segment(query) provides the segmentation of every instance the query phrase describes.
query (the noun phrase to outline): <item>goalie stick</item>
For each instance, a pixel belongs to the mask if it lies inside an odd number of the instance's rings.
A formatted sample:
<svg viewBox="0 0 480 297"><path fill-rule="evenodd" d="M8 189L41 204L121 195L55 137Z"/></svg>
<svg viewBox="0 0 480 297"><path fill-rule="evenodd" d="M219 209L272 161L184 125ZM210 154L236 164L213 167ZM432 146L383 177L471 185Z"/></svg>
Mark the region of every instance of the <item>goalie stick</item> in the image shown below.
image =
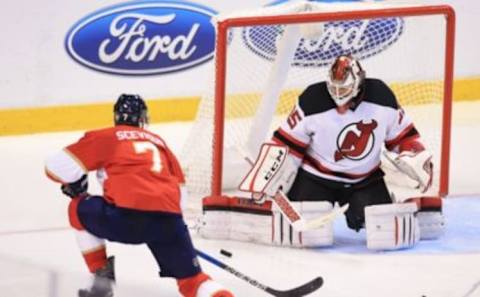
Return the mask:
<svg viewBox="0 0 480 297"><path fill-rule="evenodd" d="M320 227L330 222L335 219L338 215L342 214L348 209L349 205L348 203L338 208L336 208L330 212L320 217L309 220L307 220L301 216L301 214L297 211L283 191L279 190L274 196L268 196L277 206L282 214L288 221L292 226L293 229L298 232L312 230ZM255 166L255 162L252 161L244 149L237 147L238 151L243 157L252 167Z"/></svg>
<svg viewBox="0 0 480 297"><path fill-rule="evenodd" d="M252 278L246 275L232 267L209 255L197 249L196 252L199 257L209 262L214 265L219 267L241 279L247 282L251 285L268 293L274 296L281 297L297 297L304 296L313 292L320 288L323 284L323 277L317 277L302 285L288 290L280 290L274 289L268 286L263 284Z"/></svg>
<svg viewBox="0 0 480 297"><path fill-rule="evenodd" d="M330 222L335 219L338 215L342 214L348 209L349 205L348 203L340 207L336 208L330 212L317 218L307 220L301 216L299 212L295 209L289 200L286 196L282 191L278 191L276 195L271 198L274 203L278 206L281 212L287 219L296 231L303 231L312 230L320 227Z"/></svg>

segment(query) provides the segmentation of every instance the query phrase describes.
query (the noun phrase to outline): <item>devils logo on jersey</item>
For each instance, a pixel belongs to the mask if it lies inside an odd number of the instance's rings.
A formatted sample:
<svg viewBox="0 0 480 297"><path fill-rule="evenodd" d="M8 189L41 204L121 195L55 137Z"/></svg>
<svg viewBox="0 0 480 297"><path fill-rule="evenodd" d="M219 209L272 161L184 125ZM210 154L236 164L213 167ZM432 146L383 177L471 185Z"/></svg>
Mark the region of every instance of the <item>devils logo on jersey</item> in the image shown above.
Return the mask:
<svg viewBox="0 0 480 297"><path fill-rule="evenodd" d="M337 138L337 149L334 156L335 162L346 158L352 160L360 160L366 157L370 153L373 148L375 139L373 131L378 125L376 121L372 120L369 124L362 121L349 124L340 132Z"/></svg>

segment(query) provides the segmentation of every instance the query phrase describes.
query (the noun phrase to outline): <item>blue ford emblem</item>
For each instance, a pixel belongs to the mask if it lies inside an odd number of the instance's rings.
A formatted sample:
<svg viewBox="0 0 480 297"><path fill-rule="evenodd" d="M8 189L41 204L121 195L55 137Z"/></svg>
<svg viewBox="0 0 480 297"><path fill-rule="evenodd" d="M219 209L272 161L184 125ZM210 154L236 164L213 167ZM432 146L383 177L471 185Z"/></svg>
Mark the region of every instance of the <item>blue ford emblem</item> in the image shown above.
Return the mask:
<svg viewBox="0 0 480 297"><path fill-rule="evenodd" d="M65 46L68 53L75 61L89 68L99 71L116 74L127 75L146 75L159 74L177 71L193 67L209 60L213 57L215 42L215 30L210 21L215 11L204 6L184 1L134 1L100 10L87 16L76 23L69 31L65 40Z"/></svg>
<svg viewBox="0 0 480 297"><path fill-rule="evenodd" d="M404 22L402 18L386 18L369 20L326 22L323 26L323 33L316 39L301 38L292 65L305 67L312 66L318 67L328 65L336 57L341 54L352 54L358 59L363 59L377 54L383 51L398 40L403 31ZM273 60L277 52L277 38L280 38L285 28L283 25L276 26L254 26L245 28L242 33L243 39L245 43L253 52L266 59Z"/></svg>

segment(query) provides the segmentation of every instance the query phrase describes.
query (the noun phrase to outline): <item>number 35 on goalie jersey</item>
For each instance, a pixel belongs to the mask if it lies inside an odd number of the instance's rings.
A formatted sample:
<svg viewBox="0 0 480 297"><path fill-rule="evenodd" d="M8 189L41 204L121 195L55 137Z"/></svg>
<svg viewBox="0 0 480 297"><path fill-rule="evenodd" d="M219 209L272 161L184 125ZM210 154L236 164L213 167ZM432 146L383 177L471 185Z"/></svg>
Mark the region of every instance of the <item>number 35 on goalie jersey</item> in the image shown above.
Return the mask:
<svg viewBox="0 0 480 297"><path fill-rule="evenodd" d="M302 160L301 168L313 174L327 179L346 182L358 182L379 168L382 149L384 145L390 150L395 150L403 141L417 139L419 135L410 118L404 112L398 104L394 94L388 86L380 80L374 79L365 79L365 89L361 103L341 114L337 111L336 106L329 96L325 82L310 85L299 97L298 103L283 124L274 132L273 141L288 146L292 155Z"/></svg>
<svg viewBox="0 0 480 297"><path fill-rule="evenodd" d="M69 182L72 176L99 169L104 175L103 187L105 199L119 207L142 210L161 211L177 213L181 212L180 205L181 195L180 185L184 183L184 177L177 159L159 136L140 128L129 126L117 126L109 128L88 132L77 142L66 147L62 153L58 154L47 161L47 173L60 181Z"/></svg>

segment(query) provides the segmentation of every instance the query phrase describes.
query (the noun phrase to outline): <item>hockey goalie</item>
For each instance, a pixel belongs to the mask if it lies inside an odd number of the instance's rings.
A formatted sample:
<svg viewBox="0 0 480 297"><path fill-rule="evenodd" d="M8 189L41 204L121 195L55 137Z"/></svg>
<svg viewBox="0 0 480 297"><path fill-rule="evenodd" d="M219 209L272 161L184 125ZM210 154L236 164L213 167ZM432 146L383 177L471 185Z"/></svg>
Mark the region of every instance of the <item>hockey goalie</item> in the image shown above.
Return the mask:
<svg viewBox="0 0 480 297"><path fill-rule="evenodd" d="M443 233L444 222L441 210L441 199L427 196L432 183L433 167L431 153L424 146L413 122L400 106L393 92L382 80L366 77L366 72L353 56L341 55L336 58L330 67L327 80L310 85L301 93L295 106L289 115L273 134L270 142L263 144L256 160L252 161L252 167L239 186L240 191L249 192L249 198L209 197L204 199L204 212L199 230L201 235L206 238L229 239L285 246L304 247L331 246L334 241L332 221L339 213L344 212L348 227L356 231L365 228L367 248L377 250L393 250L413 247L420 239L431 239L439 237ZM392 195L385 181L385 167L398 173L408 181L403 183L412 189L411 195L403 196ZM305 222L319 217L321 221L312 228L305 228ZM382 153L386 149L387 162L382 165Z"/></svg>

